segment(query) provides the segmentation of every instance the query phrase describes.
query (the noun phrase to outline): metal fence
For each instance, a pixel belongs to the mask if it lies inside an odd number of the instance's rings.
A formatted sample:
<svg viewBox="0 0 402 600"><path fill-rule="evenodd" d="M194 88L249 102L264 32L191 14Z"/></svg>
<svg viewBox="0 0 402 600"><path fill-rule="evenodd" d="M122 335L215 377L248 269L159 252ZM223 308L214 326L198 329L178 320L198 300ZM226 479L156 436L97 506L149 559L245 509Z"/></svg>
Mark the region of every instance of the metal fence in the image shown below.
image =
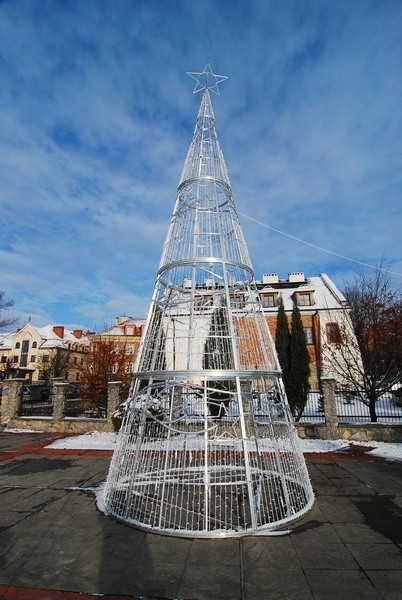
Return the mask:
<svg viewBox="0 0 402 600"><path fill-rule="evenodd" d="M366 424L371 423L369 407L357 394L353 393L349 390L344 390L338 389L335 394L336 405L338 422L342 424L351 423ZM402 400L390 392L383 394L376 403L375 409L378 423L389 424L402 422ZM299 420L300 423L325 423L325 417L323 397L322 392L318 389L312 389L309 393L307 403L302 415Z"/></svg>
<svg viewBox="0 0 402 600"><path fill-rule="evenodd" d="M364 392L357 393L353 393L349 390L337 390L335 396L336 399L337 413L339 423L370 423L370 413L367 398L364 402L361 398L365 398ZM377 422L386 424L402 422L402 402L398 397L390 392L386 392L377 401L375 405L375 409L377 417Z"/></svg>
<svg viewBox="0 0 402 600"><path fill-rule="evenodd" d="M51 395L51 385L47 384L27 384L22 387L18 414L22 417L52 417L54 410ZM92 418L97 418L102 419L106 418L106 401L104 406L94 406L93 402L77 397L75 392L78 388L76 390L68 388L65 400L64 411L64 417L79 418L79 419Z"/></svg>
<svg viewBox="0 0 402 600"><path fill-rule="evenodd" d="M302 415L299 420L300 423L325 423L325 416L323 398L322 392L318 389L311 389L309 393L306 405Z"/></svg>
<svg viewBox="0 0 402 600"><path fill-rule="evenodd" d="M106 406L94 406L94 404L87 401L83 399L78 398L76 399L66 399L64 416L72 418L106 418L106 413L107 411Z"/></svg>
<svg viewBox="0 0 402 600"><path fill-rule="evenodd" d="M46 384L31 384L22 386L19 410L19 416L27 417L51 417L53 414L53 407L50 396L50 385Z"/></svg>

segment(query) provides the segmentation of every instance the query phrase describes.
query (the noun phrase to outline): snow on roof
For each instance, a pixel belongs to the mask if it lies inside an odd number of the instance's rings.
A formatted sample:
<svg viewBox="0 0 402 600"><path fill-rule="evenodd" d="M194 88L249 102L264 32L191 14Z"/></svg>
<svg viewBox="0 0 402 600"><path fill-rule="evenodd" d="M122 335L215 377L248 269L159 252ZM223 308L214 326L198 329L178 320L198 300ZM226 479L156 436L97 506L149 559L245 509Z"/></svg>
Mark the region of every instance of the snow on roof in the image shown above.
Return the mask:
<svg viewBox="0 0 402 600"><path fill-rule="evenodd" d="M86 345L88 344L88 337L84 334L81 338L77 338L71 331L64 327L63 338L62 338L55 333L53 325L49 324L41 328L34 328L42 338L45 340L41 346L41 348L55 348L59 347L61 348L65 347L67 342L74 343L78 343Z"/></svg>
<svg viewBox="0 0 402 600"><path fill-rule="evenodd" d="M100 335L112 335L110 336L119 335L124 335L124 332L122 327L120 326L115 326L113 327L104 331L100 333L102 334Z"/></svg>
<svg viewBox="0 0 402 600"><path fill-rule="evenodd" d="M134 319L135 318L128 317L124 320L120 317L119 323L101 332L100 331L100 335L108 335L112 336L127 335L125 331L127 327L140 327L146 324L146 319L142 318L138 318Z"/></svg>
<svg viewBox="0 0 402 600"><path fill-rule="evenodd" d="M280 280L278 284L264 286L260 291L277 291L282 295L285 310L291 311L293 307L293 300L295 292L299 293L314 293L314 308L335 309L347 305L346 299L342 293L325 273L320 275L306 278L305 283L297 283L293 284L287 281ZM307 307L311 310L312 306Z"/></svg>
<svg viewBox="0 0 402 600"><path fill-rule="evenodd" d="M10 348L12 347L12 343L13 337L15 334L15 332L0 334L0 349Z"/></svg>

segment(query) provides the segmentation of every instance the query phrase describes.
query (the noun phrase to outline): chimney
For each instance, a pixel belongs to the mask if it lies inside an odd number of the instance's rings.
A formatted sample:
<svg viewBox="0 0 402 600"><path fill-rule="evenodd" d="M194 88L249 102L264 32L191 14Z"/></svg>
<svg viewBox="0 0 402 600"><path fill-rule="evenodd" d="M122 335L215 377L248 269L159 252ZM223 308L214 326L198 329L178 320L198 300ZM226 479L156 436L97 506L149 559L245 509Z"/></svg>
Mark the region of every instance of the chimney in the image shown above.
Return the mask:
<svg viewBox="0 0 402 600"><path fill-rule="evenodd" d="M74 336L78 339L80 339L82 337L83 333L83 331L79 329L74 329L76 330L72 330L74 331L72 332Z"/></svg>
<svg viewBox="0 0 402 600"><path fill-rule="evenodd" d="M60 325L56 325L58 326L53 326L53 332L59 337L63 339L64 337L64 326Z"/></svg>
<svg viewBox="0 0 402 600"><path fill-rule="evenodd" d="M291 272L293 273L289 273L288 278L289 283L301 283L305 282L305 276L304 272Z"/></svg>
<svg viewBox="0 0 402 600"><path fill-rule="evenodd" d="M278 283L279 282L279 278L277 273L271 273L267 274L263 274L263 283L266 284Z"/></svg>

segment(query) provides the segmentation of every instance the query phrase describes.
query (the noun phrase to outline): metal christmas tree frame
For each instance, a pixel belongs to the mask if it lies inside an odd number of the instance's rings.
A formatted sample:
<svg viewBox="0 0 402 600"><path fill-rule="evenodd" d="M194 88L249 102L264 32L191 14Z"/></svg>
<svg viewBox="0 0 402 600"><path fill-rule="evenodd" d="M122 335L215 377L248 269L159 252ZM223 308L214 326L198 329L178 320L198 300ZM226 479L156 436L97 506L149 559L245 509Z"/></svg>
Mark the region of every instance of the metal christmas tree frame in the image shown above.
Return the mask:
<svg viewBox="0 0 402 600"><path fill-rule="evenodd" d="M253 271L235 207L224 159L217 136L210 91L219 93L218 84L227 77L215 75L208 64L202 73L188 73L197 81L195 91L203 91L194 133L179 183L175 205L163 250L150 309L123 422L104 491L104 503L107 513L130 525L163 534L196 537L234 536L269 533L286 527L309 510L313 502L312 488L284 392L277 358L255 283Z"/></svg>

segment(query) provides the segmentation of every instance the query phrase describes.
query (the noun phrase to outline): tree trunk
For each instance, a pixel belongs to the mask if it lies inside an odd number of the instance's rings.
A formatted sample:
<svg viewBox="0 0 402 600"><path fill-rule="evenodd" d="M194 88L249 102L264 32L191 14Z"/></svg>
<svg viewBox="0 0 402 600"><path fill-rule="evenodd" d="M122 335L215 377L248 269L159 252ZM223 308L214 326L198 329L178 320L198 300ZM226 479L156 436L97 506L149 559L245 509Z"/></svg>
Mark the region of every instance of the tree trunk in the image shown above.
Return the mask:
<svg viewBox="0 0 402 600"><path fill-rule="evenodd" d="M370 418L371 422L377 422L376 405L376 399L375 397L369 399L369 406Z"/></svg>

